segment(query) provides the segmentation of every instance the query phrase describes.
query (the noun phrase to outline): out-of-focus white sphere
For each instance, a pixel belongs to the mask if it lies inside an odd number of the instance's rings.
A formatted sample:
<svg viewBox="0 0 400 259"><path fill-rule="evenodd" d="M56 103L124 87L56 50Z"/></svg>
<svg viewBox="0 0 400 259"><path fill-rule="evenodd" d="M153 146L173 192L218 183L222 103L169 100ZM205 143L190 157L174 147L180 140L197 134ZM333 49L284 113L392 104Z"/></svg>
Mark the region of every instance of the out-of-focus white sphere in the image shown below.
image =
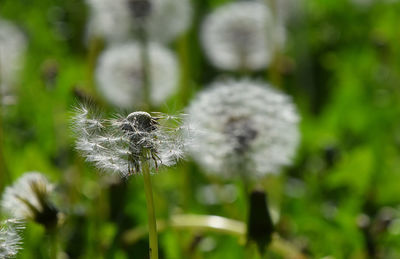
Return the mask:
<svg viewBox="0 0 400 259"><path fill-rule="evenodd" d="M227 4L220 7L207 16L203 24L201 34L201 38L204 50L208 58L213 65L221 69L230 70L238 70L242 69L249 70L258 70L268 66L275 52L285 41L285 29L282 23L275 19L268 5L261 1L240 1Z"/></svg>
<svg viewBox="0 0 400 259"><path fill-rule="evenodd" d="M143 105L144 101L144 91L143 70L140 44L133 42L124 44L115 45L104 51L104 53L100 56L98 66L96 72L97 85L99 90L106 99L112 104L118 107L128 109ZM149 66L150 88L150 102L154 105L161 105L169 97L174 93L178 86L179 74L178 64L174 55L171 51L164 47L155 43L151 43L148 49Z"/></svg>
<svg viewBox="0 0 400 259"><path fill-rule="evenodd" d="M88 31L89 37L94 36L103 37L109 42L122 42L133 37L135 28L138 26L138 23L133 17L129 4L129 0L86 0L91 10L88 25ZM149 0L151 5L149 15L145 20L145 25L148 34L151 40L163 43L167 43L173 40L187 29L191 23L192 9L189 0Z"/></svg>
<svg viewBox="0 0 400 259"><path fill-rule="evenodd" d="M211 87L198 95L192 102L187 110L188 116L188 122L196 132L192 137L192 145L189 146L191 155L208 173L225 178L231 178L243 174L247 177L254 178L273 173L279 173L282 166L291 164L297 146L299 142L299 132L298 128L299 116L295 106L290 97L266 84L261 82L246 80L236 81L232 80L214 83Z"/></svg>

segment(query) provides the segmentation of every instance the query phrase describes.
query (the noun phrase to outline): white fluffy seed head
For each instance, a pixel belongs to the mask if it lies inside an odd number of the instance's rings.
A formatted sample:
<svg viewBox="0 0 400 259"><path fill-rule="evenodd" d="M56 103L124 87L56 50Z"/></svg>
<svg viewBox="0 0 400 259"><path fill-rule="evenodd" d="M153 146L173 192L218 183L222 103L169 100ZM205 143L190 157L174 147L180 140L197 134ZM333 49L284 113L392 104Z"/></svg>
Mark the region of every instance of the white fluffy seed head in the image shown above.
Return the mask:
<svg viewBox="0 0 400 259"><path fill-rule="evenodd" d="M22 60L27 44L26 39L24 35L16 26L9 22L4 20L0 20L0 85L1 83L0 89L3 95L7 94L7 93L15 82L17 78L17 74L20 69L22 64Z"/></svg>
<svg viewBox="0 0 400 259"><path fill-rule="evenodd" d="M91 13L88 28L88 32L90 36L98 36L103 37L108 41L112 43L125 41L133 36L137 26L142 25L142 22L137 21L135 12L132 13L132 0L86 0L90 7ZM186 30L190 25L192 13L191 5L189 0L149 0L150 4L149 13L144 25L151 40L164 43L169 43Z"/></svg>
<svg viewBox="0 0 400 259"><path fill-rule="evenodd" d="M6 188L1 201L1 209L15 218L25 220L32 220L49 227L54 226L57 222L57 212L50 202L49 197L53 190L53 186L42 173L35 172L27 172L16 181L13 185Z"/></svg>
<svg viewBox="0 0 400 259"><path fill-rule="evenodd" d="M299 118L295 106L290 97L264 83L247 80L233 81L216 82L207 90L199 94L188 108L188 121L199 133L192 136L194 142L190 147L190 152L195 160L204 167L205 171L224 178L230 178L244 173L246 177L253 178L263 176L269 173L278 173L281 167L290 164L299 140L298 122Z"/></svg>
<svg viewBox="0 0 400 259"><path fill-rule="evenodd" d="M217 9L208 16L204 21L201 33L202 43L206 54L210 61L218 68L228 70L237 70L241 69L252 70L258 70L264 68L269 64L278 45L283 44L285 36L284 29L274 18L268 6L263 1L240 1L227 4Z"/></svg>
<svg viewBox="0 0 400 259"><path fill-rule="evenodd" d="M141 49L138 43L131 42L126 44L116 45L108 49L101 55L96 72L96 76L98 88L101 93L109 102L118 107L128 109L142 105L144 92L143 85L143 69L141 59ZM150 100L152 105L160 105L175 92L178 84L179 74L178 64L174 55L171 51L160 45L153 43L148 48L149 54Z"/></svg>
<svg viewBox="0 0 400 259"><path fill-rule="evenodd" d="M22 243L22 239L19 232L25 228L21 221L13 219L9 219L2 222L0 222L0 258L14 258L17 254L21 247Z"/></svg>
<svg viewBox="0 0 400 259"><path fill-rule="evenodd" d="M93 117L90 110L86 106L82 106L76 109L76 113L73 120L73 128L77 136L76 146L77 150L81 152L88 162L92 162L96 167L102 171L110 173L115 173L123 177L127 177L133 174L140 174L142 170L142 163L147 162L153 171L161 166L173 166L183 155L183 151L185 147L183 140L187 130L181 124L182 119L181 116L168 116L158 113L151 114L144 112L135 112L131 113L127 116L118 116L114 119L106 120Z"/></svg>

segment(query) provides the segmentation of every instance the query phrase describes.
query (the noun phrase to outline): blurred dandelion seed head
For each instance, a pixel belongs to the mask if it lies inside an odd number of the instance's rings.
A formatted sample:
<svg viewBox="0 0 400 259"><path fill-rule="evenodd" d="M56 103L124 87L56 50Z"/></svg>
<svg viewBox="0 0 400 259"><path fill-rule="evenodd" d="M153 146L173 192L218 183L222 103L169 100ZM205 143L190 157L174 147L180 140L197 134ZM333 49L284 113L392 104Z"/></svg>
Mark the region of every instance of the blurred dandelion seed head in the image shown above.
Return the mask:
<svg viewBox="0 0 400 259"><path fill-rule="evenodd" d="M295 106L290 97L273 88L267 84L246 79L238 81L226 81L214 83L209 89L199 94L197 98L192 102L188 109L188 121L198 133L192 135L193 143L190 147L191 156L210 173L227 178L236 176L242 173L249 174L250 178L263 176L269 173L278 173L281 167L290 164L299 140L298 122L299 118Z"/></svg>
<svg viewBox="0 0 400 259"><path fill-rule="evenodd" d="M58 214L57 210L50 201L50 195L54 188L43 174L36 172L28 172L19 178L13 185L6 188L1 201L2 209L17 219L32 220L47 227L52 227L57 224Z"/></svg>
<svg viewBox="0 0 400 259"><path fill-rule="evenodd" d="M139 26L143 26L143 21L146 29L147 33L151 40L164 43L169 43L186 30L190 25L192 14L192 9L189 0L117 0L113 1L105 0L86 0L91 10L91 14L88 26L88 32L89 36L104 37L107 41L112 43L125 41L133 36L135 30Z"/></svg>
<svg viewBox="0 0 400 259"><path fill-rule="evenodd" d="M150 38L156 41L164 43L169 43L188 29L191 23L192 15L192 8L189 0L152 0L154 8L153 7L152 17L148 20L147 29Z"/></svg>
<svg viewBox="0 0 400 259"><path fill-rule="evenodd" d="M11 88L16 82L17 76L18 71L21 69L23 56L27 46L27 42L25 36L16 26L9 22L4 20L0 20L0 83L1 85L0 90L2 95L7 95Z"/></svg>
<svg viewBox="0 0 400 259"><path fill-rule="evenodd" d="M109 102L118 107L128 109L139 106L143 104L144 86L143 68L141 60L141 52L140 45L132 42L127 44L117 45L108 49L101 55L96 72L96 76L98 88L101 93ZM155 43L151 43L149 49L150 100L153 105L159 105L175 92L178 84L179 74L179 68L174 54L169 50Z"/></svg>
<svg viewBox="0 0 400 259"><path fill-rule="evenodd" d="M160 166L169 166L173 165L182 157L185 146L184 140L189 128L181 126L182 116L169 116L159 113L150 114L146 112L134 112L125 117L119 116L114 119L106 120L97 118L91 113L87 107L81 105L76 111L73 122L73 128L78 137L76 144L76 148L85 156L87 161L92 162L100 170L111 173L116 173L123 177L141 173L142 162L149 163L152 169L156 169Z"/></svg>
<svg viewBox="0 0 400 259"><path fill-rule="evenodd" d="M232 70L246 69L249 70L257 70L265 67L269 64L277 46L283 44L285 36L284 27L279 23L275 21L269 7L264 3L260 1L240 1L227 4L217 9L206 18L203 24L201 35L202 43L207 56L213 65L221 69Z"/></svg>
<svg viewBox="0 0 400 259"><path fill-rule="evenodd" d="M17 254L21 247L22 243L22 239L19 233L25 227L20 220L11 219L0 222L0 258L14 258Z"/></svg>
<svg viewBox="0 0 400 259"><path fill-rule="evenodd" d="M129 10L126 5L126 0L117 0L113 1L105 0L86 0L87 3L90 9L90 14L88 23L87 28L88 37L103 37L106 41L111 42L120 42L125 40L129 37L129 33L131 29L130 15Z"/></svg>

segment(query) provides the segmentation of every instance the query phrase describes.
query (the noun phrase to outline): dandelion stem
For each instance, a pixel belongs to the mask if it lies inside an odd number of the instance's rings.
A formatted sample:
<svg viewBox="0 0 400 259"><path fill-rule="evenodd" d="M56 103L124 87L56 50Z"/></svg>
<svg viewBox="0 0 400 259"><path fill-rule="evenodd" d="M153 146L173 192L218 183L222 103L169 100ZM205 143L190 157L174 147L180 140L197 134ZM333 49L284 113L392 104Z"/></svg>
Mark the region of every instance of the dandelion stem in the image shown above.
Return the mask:
<svg viewBox="0 0 400 259"><path fill-rule="evenodd" d="M3 189L5 184L9 181L10 181L10 177L8 173L7 169L3 152L4 141L3 134L3 120L2 122L3 116L3 94L1 78L0 79L0 193Z"/></svg>
<svg viewBox="0 0 400 259"><path fill-rule="evenodd" d="M269 67L266 72L267 79L273 84L279 87L281 86L282 82L282 78L279 70L280 54L280 50L281 52L280 46L278 46L279 42L276 42L274 38L274 40L272 48L272 56L271 63ZM268 1L273 17L274 24L275 28L279 24L278 9L277 2L274 0L270 0Z"/></svg>
<svg viewBox="0 0 400 259"><path fill-rule="evenodd" d="M92 37L89 42L89 51L87 59L88 65L88 84L90 88L91 91L93 91L95 87L95 83L94 76L96 67L96 63L99 55L103 49L105 44L103 39L102 39L98 37Z"/></svg>
<svg viewBox="0 0 400 259"><path fill-rule="evenodd" d="M145 102L145 106L149 107L151 102L150 101L150 90L151 92L150 85L150 62L149 58L148 41L146 29L144 25L139 28L140 49L141 53L140 52L141 57L143 82L143 98Z"/></svg>
<svg viewBox="0 0 400 259"><path fill-rule="evenodd" d="M57 230L51 230L51 231L47 233L47 238L49 245L48 250L49 248L49 258L53 259L57 259L58 257L58 235Z"/></svg>
<svg viewBox="0 0 400 259"><path fill-rule="evenodd" d="M190 74L190 70L189 49L188 44L189 46L188 37L184 36L180 38L178 42L178 46L180 61L182 69L180 81L180 91L181 103L180 103L184 108L187 104L187 102L190 98L191 92L190 94L191 89Z"/></svg>
<svg viewBox="0 0 400 259"><path fill-rule="evenodd" d="M142 170L144 182L144 185L146 200L148 219L149 233L150 255L150 259L158 259L158 250L157 229L154 205L152 189L149 164L145 160L142 164Z"/></svg>

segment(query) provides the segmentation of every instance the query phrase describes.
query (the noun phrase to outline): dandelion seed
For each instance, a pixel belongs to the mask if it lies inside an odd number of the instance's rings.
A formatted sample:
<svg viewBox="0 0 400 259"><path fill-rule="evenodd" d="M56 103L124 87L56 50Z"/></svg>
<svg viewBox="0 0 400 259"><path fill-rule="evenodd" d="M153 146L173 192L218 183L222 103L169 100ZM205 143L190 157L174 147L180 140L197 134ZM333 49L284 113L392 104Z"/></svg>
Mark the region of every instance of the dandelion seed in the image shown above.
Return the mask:
<svg viewBox="0 0 400 259"><path fill-rule="evenodd" d="M13 185L6 188L1 201L1 205L3 210L11 215L15 218L25 220L32 220L43 225L47 228L51 228L57 225L58 219L58 211L50 201L49 197L53 189L53 185L51 185L43 174L36 172L28 172L19 178Z"/></svg>
<svg viewBox="0 0 400 259"><path fill-rule="evenodd" d="M22 33L16 26L9 22L4 20L0 20L0 85L0 95L6 97L10 94L11 88L15 83L17 78L17 74L21 67L22 60L27 44L25 36ZM7 103L5 99L3 101Z"/></svg>
<svg viewBox="0 0 400 259"><path fill-rule="evenodd" d="M173 116L174 120L160 113L156 113L152 115L146 112L132 112L128 116L107 120L97 118L89 112L85 106L82 106L77 109L73 122L73 127L78 137L76 144L76 148L85 156L87 161L92 162L100 170L112 173L118 173L121 177L126 177L133 174L138 174L142 172L142 163L149 163L153 170L161 166L170 166L175 164L183 155L183 150L185 146L183 142L186 129L180 125L182 119L178 119L178 116Z"/></svg>
<svg viewBox="0 0 400 259"><path fill-rule="evenodd" d="M266 67L269 63L278 45L284 44L284 28L274 20L271 12L268 6L264 3L260 1L239 1L222 6L209 15L204 21L201 33L202 43L206 54L210 61L218 68L229 70L238 70L242 69L251 70L257 70Z"/></svg>
<svg viewBox="0 0 400 259"><path fill-rule="evenodd" d="M169 43L182 33L189 27L192 15L192 11L189 0L119 0L115 1L103 0L86 0L91 10L91 14L88 27L88 33L92 36L99 36L103 37L108 41L113 43L118 42L123 42L132 37L133 33L138 26L144 26L151 40L163 43Z"/></svg>
<svg viewBox="0 0 400 259"><path fill-rule="evenodd" d="M192 136L193 140L190 151L194 159L211 174L227 178L245 174L250 178L259 177L269 173L278 173L281 167L290 164L299 140L298 124L299 118L296 111L296 107L288 96L263 83L246 80L226 81L213 84L210 89L203 92L192 102L188 109L188 121L199 133Z"/></svg>
<svg viewBox="0 0 400 259"><path fill-rule="evenodd" d="M130 43L122 45L117 45L105 51L100 58L96 74L99 90L108 101L114 105L123 108L129 109L143 104L144 89L144 84L143 69L141 59L141 52L139 44L135 43ZM149 45L150 102L154 105L159 105L167 99L177 88L179 76L178 65L173 53L167 49L155 43Z"/></svg>
<svg viewBox="0 0 400 259"><path fill-rule="evenodd" d="M17 254L21 247L22 243L22 239L18 232L24 228L24 226L21 221L13 219L9 219L2 222L0 222L0 258L14 258Z"/></svg>

